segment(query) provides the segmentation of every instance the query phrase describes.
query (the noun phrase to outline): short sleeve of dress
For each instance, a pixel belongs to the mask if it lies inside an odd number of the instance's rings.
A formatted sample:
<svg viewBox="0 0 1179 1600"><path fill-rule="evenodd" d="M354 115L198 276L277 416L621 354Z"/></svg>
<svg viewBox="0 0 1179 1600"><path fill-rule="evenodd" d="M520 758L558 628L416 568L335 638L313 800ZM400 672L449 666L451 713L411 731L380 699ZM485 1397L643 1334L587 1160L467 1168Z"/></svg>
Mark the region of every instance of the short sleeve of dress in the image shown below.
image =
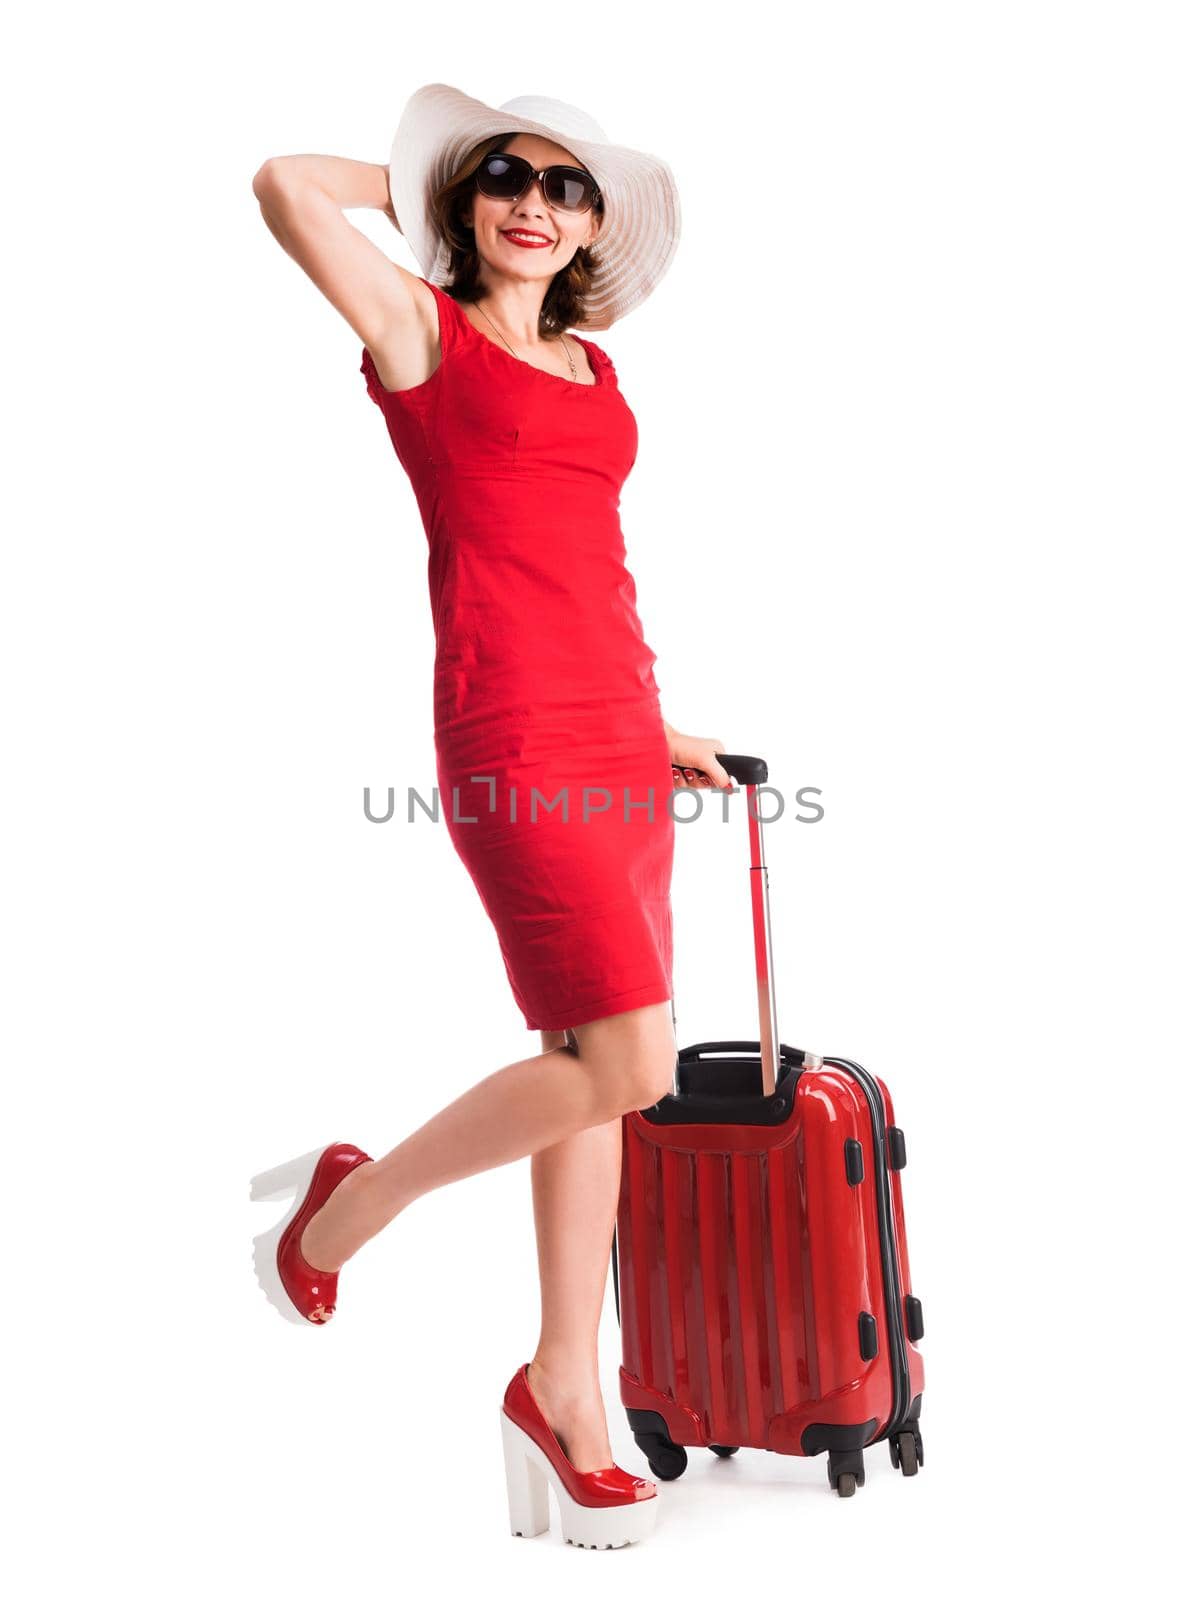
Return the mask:
<svg viewBox="0 0 1179 1600"><path fill-rule="evenodd" d="M617 374L610 357L603 347L594 341L578 335L582 342L592 350L594 360L602 383L617 387Z"/></svg>
<svg viewBox="0 0 1179 1600"><path fill-rule="evenodd" d="M368 392L373 401L383 409L383 396L389 392L385 390L377 373L372 355L365 345L362 352L360 371L365 378Z"/></svg>

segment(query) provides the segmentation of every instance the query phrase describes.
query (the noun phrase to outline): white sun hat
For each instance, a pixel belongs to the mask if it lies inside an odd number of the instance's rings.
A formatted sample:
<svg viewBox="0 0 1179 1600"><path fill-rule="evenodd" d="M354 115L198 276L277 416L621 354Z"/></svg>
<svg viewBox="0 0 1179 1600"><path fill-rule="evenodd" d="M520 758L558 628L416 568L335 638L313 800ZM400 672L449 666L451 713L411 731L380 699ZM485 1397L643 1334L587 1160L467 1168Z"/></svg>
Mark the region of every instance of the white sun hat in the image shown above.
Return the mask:
<svg viewBox="0 0 1179 1600"><path fill-rule="evenodd" d="M598 122L581 109L549 97L525 94L494 108L446 84L434 83L421 87L408 99L392 144L389 165L389 192L398 225L429 281L442 287L449 275L449 248L430 218L429 196L448 180L474 145L490 135L529 131L565 146L589 171L603 193L605 208L591 252L598 267L578 326L590 330L607 328L649 296L669 266L680 236L680 199L670 167L656 156L611 142Z"/></svg>

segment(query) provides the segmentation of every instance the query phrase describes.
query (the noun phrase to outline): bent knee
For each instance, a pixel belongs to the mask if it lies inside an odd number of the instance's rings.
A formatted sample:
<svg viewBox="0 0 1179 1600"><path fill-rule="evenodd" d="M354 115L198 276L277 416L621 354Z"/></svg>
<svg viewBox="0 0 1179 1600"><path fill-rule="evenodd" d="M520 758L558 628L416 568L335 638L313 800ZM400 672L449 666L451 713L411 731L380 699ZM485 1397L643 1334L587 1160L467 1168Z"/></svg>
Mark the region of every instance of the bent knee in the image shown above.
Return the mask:
<svg viewBox="0 0 1179 1600"><path fill-rule="evenodd" d="M674 1088L677 1052L669 1005L665 1002L577 1026L574 1030L579 1056L593 1074L609 1112L617 1115L652 1105Z"/></svg>

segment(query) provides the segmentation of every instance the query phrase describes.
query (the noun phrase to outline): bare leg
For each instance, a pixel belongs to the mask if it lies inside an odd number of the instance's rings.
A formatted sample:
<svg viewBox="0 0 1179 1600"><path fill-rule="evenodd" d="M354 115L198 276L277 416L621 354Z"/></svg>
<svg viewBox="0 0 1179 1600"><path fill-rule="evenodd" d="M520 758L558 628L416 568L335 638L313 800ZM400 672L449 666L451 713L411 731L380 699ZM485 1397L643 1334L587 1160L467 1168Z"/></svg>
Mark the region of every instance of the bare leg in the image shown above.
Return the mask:
<svg viewBox="0 0 1179 1600"><path fill-rule="evenodd" d="M563 1047L515 1062L480 1081L380 1159L362 1164L341 1182L304 1230L302 1252L312 1266L334 1272L415 1199L437 1187L517 1159L588 1128L619 1118L625 1110L650 1104L664 1089L652 1092L653 1086L670 1080L675 1047L669 1007L665 1001L578 1028L579 1053Z"/></svg>
<svg viewBox="0 0 1179 1600"><path fill-rule="evenodd" d="M621 1153L621 1121L617 1118L572 1134L532 1155L532 1184L541 1292L541 1332L536 1352L529 1365L528 1380L543 1413L575 1468L583 1472L609 1468L613 1461L599 1372L599 1330L618 1200ZM571 1030L566 1034L541 1032L542 1045L546 1050L559 1048L563 1040L576 1051L576 1037Z"/></svg>

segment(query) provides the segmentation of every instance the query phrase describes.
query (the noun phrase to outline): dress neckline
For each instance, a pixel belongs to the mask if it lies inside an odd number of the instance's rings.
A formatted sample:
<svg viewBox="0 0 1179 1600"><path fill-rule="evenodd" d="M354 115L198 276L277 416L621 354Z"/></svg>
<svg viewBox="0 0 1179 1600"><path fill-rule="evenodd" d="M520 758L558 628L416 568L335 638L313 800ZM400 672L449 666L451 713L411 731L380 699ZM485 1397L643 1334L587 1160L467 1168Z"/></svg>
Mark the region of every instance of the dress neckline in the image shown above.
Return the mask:
<svg viewBox="0 0 1179 1600"><path fill-rule="evenodd" d="M516 363L525 366L542 377L580 389L593 389L601 386L602 378L592 347L570 330L568 336L574 338L586 351L588 361L595 380L592 384L575 379L567 378L539 367L528 361L515 355L490 336L475 326L455 302L456 311L474 335L481 339L499 354Z"/></svg>
<svg viewBox="0 0 1179 1600"><path fill-rule="evenodd" d="M541 368L515 355L476 326L465 314L457 300L439 285L429 284L436 294L445 296L453 311L473 336L481 340L501 356L518 365L526 367L539 376L570 387L587 391L605 387L604 373L598 359L598 355L592 343L569 330L568 336L576 340L585 350L595 381L590 383L564 377Z"/></svg>

